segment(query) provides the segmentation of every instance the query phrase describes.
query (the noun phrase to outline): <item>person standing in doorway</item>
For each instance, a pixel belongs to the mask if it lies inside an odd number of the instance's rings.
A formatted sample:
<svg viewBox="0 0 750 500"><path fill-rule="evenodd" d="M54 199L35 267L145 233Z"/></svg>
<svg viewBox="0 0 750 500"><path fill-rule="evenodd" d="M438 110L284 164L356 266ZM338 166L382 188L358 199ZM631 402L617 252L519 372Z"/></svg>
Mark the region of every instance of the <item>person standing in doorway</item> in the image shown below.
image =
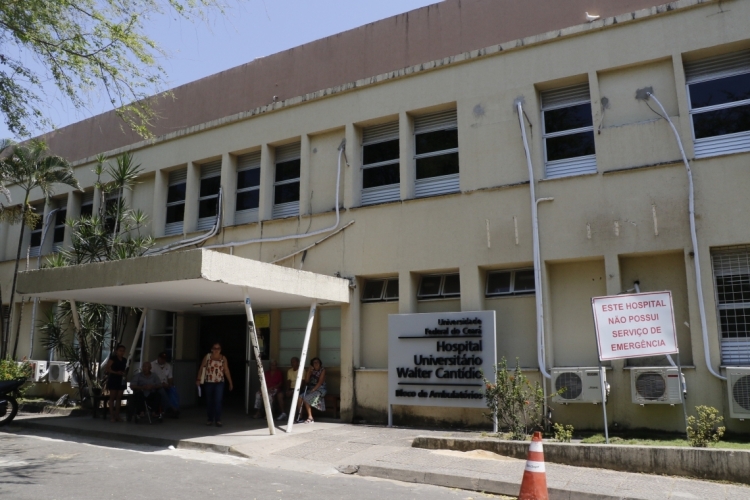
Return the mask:
<svg viewBox="0 0 750 500"><path fill-rule="evenodd" d="M227 382L229 391L233 391L233 384L226 357L221 354L221 345L218 343L214 343L209 354L204 357L196 379L196 386L203 384L206 396L207 408L207 420L206 425L216 425L218 428L224 426L221 420L222 408L222 404L225 381Z"/></svg>
<svg viewBox="0 0 750 500"><path fill-rule="evenodd" d="M127 366L127 360L125 357L126 346L119 344L105 366L105 371L108 375L107 379L106 386L109 391L109 408L110 420L113 422L119 422L119 413L124 389L126 385L124 377Z"/></svg>

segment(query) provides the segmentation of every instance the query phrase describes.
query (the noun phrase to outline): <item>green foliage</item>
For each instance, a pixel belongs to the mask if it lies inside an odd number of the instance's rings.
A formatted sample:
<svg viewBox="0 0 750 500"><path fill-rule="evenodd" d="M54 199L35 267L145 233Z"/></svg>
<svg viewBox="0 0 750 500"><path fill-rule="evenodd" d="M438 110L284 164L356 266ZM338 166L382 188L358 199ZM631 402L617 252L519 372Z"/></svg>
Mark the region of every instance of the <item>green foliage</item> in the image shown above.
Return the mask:
<svg viewBox="0 0 750 500"><path fill-rule="evenodd" d="M706 447L711 443L718 443L727 428L717 426L723 422L723 417L718 416L719 412L716 408L701 405L696 407L698 417L692 416L688 417L687 435L690 445L694 447Z"/></svg>
<svg viewBox="0 0 750 500"><path fill-rule="evenodd" d="M499 428L508 432L512 440L525 440L531 432L542 428L544 395L542 387L536 382L532 385L521 371L518 360L516 360L516 368L509 372L506 359L502 358L495 369L495 381L484 379L486 390L486 403L491 412L488 416L491 420L496 416Z"/></svg>
<svg viewBox="0 0 750 500"><path fill-rule="evenodd" d="M563 425L556 422L553 427L554 431L554 439L558 442L571 442L572 436L575 428L571 425Z"/></svg>
<svg viewBox="0 0 750 500"><path fill-rule="evenodd" d="M53 83L64 97L77 108L84 108L89 102L88 95L104 94L127 125L143 137L149 136L148 122L155 116L150 106L156 98L147 98L160 90L165 81L165 72L157 61L166 55L145 32L149 18L161 14L176 14L187 19L200 16L202 6L219 6L215 0L6 0L0 3L0 109L10 130L20 136L29 136L34 129L50 128L51 124L45 113L46 98L42 85L47 82Z"/></svg>
<svg viewBox="0 0 750 500"><path fill-rule="evenodd" d="M27 361L19 363L9 358L0 360L0 381L6 381L18 379L20 378L27 379L32 375L33 370L31 364ZM28 384L16 390L14 396L19 397L32 385Z"/></svg>

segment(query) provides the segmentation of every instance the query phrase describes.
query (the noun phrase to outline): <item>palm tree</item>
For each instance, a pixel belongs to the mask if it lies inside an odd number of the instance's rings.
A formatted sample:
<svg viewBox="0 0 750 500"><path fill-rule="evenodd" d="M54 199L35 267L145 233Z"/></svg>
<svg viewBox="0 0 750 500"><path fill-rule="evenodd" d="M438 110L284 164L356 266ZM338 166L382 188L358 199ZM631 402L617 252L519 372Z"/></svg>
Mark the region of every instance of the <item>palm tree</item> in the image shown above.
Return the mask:
<svg viewBox="0 0 750 500"><path fill-rule="evenodd" d="M7 354L10 332L17 279L25 226L33 227L39 216L30 208L29 199L31 191L37 188L41 189L46 201L53 194L57 185L67 185L79 190L81 189L68 162L63 157L47 154L47 146L42 141L31 141L24 144L5 144L3 149L0 153L8 151L0 160L0 177L4 184L13 184L19 188L24 196L20 206L14 210L6 209L2 213L5 219L14 222L21 222L13 279L10 293L11 315L5 328L6 335L2 347L2 357ZM16 338L13 353L14 359L16 353L18 338Z"/></svg>
<svg viewBox="0 0 750 500"><path fill-rule="evenodd" d="M114 248L118 233L118 227L120 220L123 195L125 189L131 190L137 179L141 171L140 164L134 165L132 153L126 152L116 158L116 166L109 164L107 168L108 173L113 180L110 185L110 189L117 191L116 215L115 216L111 249L115 249Z"/></svg>

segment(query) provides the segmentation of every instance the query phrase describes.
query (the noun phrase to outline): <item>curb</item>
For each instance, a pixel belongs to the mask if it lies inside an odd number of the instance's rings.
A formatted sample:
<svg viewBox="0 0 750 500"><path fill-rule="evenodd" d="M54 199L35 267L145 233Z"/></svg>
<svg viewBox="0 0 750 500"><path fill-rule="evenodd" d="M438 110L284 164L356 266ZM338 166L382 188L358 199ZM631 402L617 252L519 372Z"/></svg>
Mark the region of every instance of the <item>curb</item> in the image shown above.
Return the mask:
<svg viewBox="0 0 750 500"><path fill-rule="evenodd" d="M416 483L497 494L514 497L519 495L520 483L481 478L473 478L450 474L366 465L360 465L356 474L365 477L373 477L404 482ZM625 496L617 496L580 491L548 488L549 500L642 500L641 498Z"/></svg>
<svg viewBox="0 0 750 500"><path fill-rule="evenodd" d="M11 425L29 429L41 430L63 434L83 436L137 444L143 444L166 447L171 445L177 447L181 442L175 440L157 437L141 436L136 436L131 434L117 433L86 429L69 428L69 427L62 428L58 426L37 422L26 422L23 420L15 420Z"/></svg>

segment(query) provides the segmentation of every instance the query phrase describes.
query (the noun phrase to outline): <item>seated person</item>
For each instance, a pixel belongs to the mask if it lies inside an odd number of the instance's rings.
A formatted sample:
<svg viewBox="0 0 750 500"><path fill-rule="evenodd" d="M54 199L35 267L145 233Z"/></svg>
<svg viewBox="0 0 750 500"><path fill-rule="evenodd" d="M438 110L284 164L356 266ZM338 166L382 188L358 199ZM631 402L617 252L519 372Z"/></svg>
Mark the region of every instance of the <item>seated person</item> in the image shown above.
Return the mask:
<svg viewBox="0 0 750 500"><path fill-rule="evenodd" d="M146 402L151 407L152 413L158 413L159 406L161 402L160 390L164 390L163 385L156 374L152 370L151 362L145 361L141 367L141 371L136 374L131 381L131 388L134 392L134 408L140 412L144 411L143 403Z"/></svg>
<svg viewBox="0 0 750 500"><path fill-rule="evenodd" d="M286 379L285 381L286 389L285 393L287 398L289 398L289 404L292 405L292 396L294 393L294 386L297 382L297 374L299 371L299 358L296 356L291 359L291 367L286 372ZM279 416L278 420L283 420L287 417L287 413L283 413Z"/></svg>
<svg viewBox="0 0 750 500"><path fill-rule="evenodd" d="M167 360L167 352L161 352L157 357L157 359L151 363L151 369L159 378L163 388L158 391L161 398L161 406L167 413L175 418L179 418L179 408L177 404L178 399L170 396L176 395L176 388L174 384L172 365Z"/></svg>
<svg viewBox="0 0 750 500"><path fill-rule="evenodd" d="M282 415L285 415L284 410L284 394L282 390L283 380L282 372L278 368L276 361L272 360L270 363L270 370L264 374L269 400L272 405L275 397L277 399ZM263 406L261 390L257 390L256 394L254 407L256 410L252 418L260 418L260 408Z"/></svg>

